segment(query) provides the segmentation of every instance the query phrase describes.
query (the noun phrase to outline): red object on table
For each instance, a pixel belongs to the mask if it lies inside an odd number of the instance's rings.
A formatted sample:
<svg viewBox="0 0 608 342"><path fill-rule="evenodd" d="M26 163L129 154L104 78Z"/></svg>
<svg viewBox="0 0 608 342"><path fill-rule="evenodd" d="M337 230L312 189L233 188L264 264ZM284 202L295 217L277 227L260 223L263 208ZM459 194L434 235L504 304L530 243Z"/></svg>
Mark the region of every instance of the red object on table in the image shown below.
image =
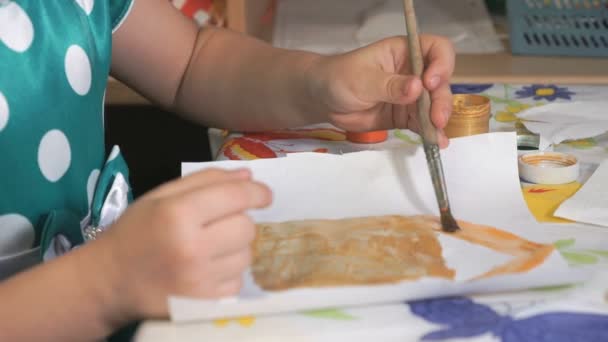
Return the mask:
<svg viewBox="0 0 608 342"><path fill-rule="evenodd" d="M206 24L210 24L214 26L223 26L224 20L224 1L212 0L171 0L171 3L186 16L193 19L200 27Z"/></svg>

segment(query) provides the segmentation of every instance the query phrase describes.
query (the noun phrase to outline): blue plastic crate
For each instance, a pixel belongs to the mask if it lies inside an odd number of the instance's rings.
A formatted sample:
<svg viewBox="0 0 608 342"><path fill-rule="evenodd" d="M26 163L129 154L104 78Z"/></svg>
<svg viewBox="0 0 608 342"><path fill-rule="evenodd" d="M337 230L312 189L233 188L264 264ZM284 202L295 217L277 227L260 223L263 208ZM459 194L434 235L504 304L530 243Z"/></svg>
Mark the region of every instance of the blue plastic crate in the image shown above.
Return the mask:
<svg viewBox="0 0 608 342"><path fill-rule="evenodd" d="M513 54L524 55L599 57L608 57L608 0L507 0L507 12L510 28L510 41Z"/></svg>

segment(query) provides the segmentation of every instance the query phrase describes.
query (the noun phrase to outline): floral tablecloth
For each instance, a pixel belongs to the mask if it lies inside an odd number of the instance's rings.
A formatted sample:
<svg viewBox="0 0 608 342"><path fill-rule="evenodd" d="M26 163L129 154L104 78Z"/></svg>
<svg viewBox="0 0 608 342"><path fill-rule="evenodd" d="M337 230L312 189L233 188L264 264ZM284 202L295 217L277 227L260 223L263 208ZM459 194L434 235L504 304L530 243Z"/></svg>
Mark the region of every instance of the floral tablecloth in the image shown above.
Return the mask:
<svg viewBox="0 0 608 342"><path fill-rule="evenodd" d="M139 336L140 341L160 341L163 336L182 340L261 341L367 341L372 340L385 341L449 340L518 342L529 341L608 341L608 275L600 272L597 280L586 287L579 286L535 289L519 293L478 297L445 298L363 308L335 309L268 317L244 317L207 323L179 326L168 323L151 323L143 326ZM582 163L582 173L579 181L572 184L553 186L522 184L522 191L531 211L539 221L544 223L541 229L533 234L538 241L553 243L572 267L596 270L608 270L608 228L594 227L566 221L552 216L553 212L561 202L576 192L601 161L608 157L608 134L596 137L562 143L553 149L576 155ZM421 144L418 136L406 130L393 130L385 143L370 145L359 145L348 143L343 132L329 125L320 125L298 129L254 134L242 134L211 129L210 134L211 145L218 160L237 159L273 158L296 152L344 153L368 149L383 149L400 144ZM608 100L608 86L576 86L482 84L478 85L452 85L453 93L476 93L488 96L492 102L491 131L514 131L518 120L515 114L529 107L554 102L567 101Z"/></svg>

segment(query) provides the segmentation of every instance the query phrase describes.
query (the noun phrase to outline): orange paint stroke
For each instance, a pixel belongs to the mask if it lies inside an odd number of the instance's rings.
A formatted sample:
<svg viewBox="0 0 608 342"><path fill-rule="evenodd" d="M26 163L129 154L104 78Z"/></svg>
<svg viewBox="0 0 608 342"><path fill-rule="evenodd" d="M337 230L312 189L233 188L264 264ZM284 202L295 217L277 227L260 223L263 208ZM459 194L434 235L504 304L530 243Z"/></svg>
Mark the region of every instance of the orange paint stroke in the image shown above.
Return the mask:
<svg viewBox="0 0 608 342"><path fill-rule="evenodd" d="M500 275L526 272L542 264L550 255L555 249L554 245L536 243L522 238L511 233L492 227L475 224L463 221L458 221L459 226L463 229L454 233L450 233L450 236L464 240L474 244L484 246L495 251L515 256L510 261L489 271L472 280ZM435 217L431 217L438 222L435 230L442 232L439 219Z"/></svg>
<svg viewBox="0 0 608 342"><path fill-rule="evenodd" d="M508 263L497 267L476 278L481 279L498 275L502 275L516 273L521 273L529 271L542 264L550 255L554 249L551 245L545 245L527 255L523 255L515 258Z"/></svg>

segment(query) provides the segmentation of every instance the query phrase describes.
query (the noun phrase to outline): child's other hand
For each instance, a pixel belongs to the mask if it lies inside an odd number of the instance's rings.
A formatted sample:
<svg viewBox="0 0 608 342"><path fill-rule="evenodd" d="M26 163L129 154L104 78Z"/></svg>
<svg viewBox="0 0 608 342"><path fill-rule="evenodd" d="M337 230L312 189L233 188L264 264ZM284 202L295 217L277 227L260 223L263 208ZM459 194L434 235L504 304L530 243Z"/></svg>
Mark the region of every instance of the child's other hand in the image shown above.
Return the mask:
<svg viewBox="0 0 608 342"><path fill-rule="evenodd" d="M440 146L445 148L449 143L442 130L447 124L452 107L452 101L449 81L454 69L455 55L451 42L441 37L422 35L422 45L426 69L422 80L411 75L409 63L407 39L403 37L389 38L346 54L321 58L311 67L312 87L313 97L320 100L324 112L328 113L330 122L343 129L350 131L365 131L381 129L406 128L419 131L415 116L416 100L421 94L423 85L429 90L432 101L431 120L441 133L438 137Z"/></svg>
<svg viewBox="0 0 608 342"><path fill-rule="evenodd" d="M271 201L271 191L265 186L252 180L247 170L233 171L207 170L164 185L135 202L123 215L96 243L106 244L106 253L111 253L110 272L113 279L115 298L120 301L120 309L116 310L122 314L128 313L127 320L155 317L166 317L168 313L167 296L179 295L210 299L237 295L241 287L241 276L251 262L251 243L255 235L255 224L246 214L246 210L268 206Z"/></svg>

